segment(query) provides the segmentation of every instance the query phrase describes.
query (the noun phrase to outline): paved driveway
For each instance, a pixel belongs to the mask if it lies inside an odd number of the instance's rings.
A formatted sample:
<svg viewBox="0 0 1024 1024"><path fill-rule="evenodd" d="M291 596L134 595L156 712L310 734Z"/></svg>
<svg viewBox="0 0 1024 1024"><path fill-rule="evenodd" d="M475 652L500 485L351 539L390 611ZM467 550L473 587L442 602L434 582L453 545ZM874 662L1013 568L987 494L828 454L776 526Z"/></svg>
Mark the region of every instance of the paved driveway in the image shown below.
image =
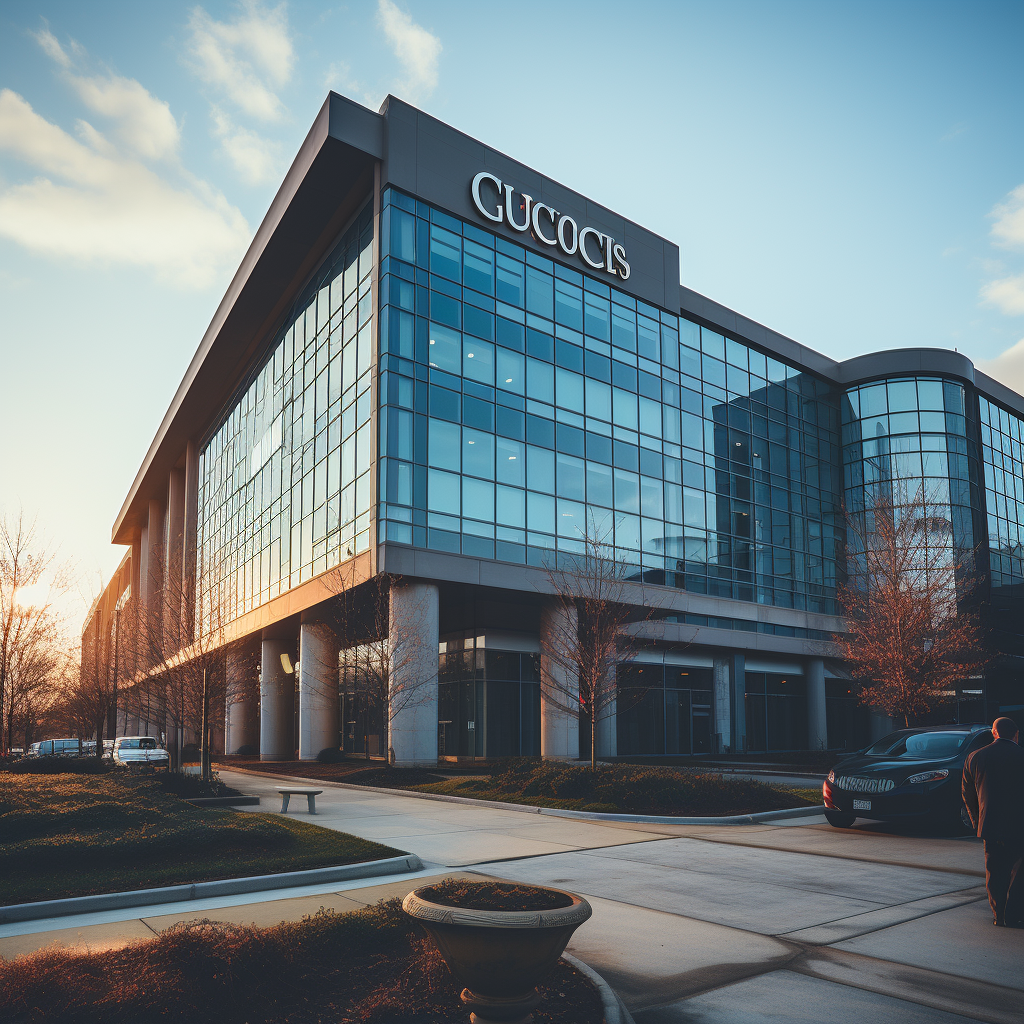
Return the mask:
<svg viewBox="0 0 1024 1024"><path fill-rule="evenodd" d="M790 1021L848 1024L972 1020L1019 1024L1024 1018L1024 931L993 928L984 895L982 847L972 838L901 834L877 825L837 831L816 817L750 826L657 826L581 821L488 806L482 807L324 785L314 822L419 854L426 866L420 877L456 872L556 885L587 895L596 913L575 935L569 950L601 972L619 992L640 1024L747 1024ZM374 887L371 880L298 892L252 894L187 905L108 912L69 928L67 920L0 926L0 955L12 956L52 941L103 946L153 933L187 916L264 923L300 918L322 904L344 907L407 891L421 881L411 876ZM230 784L262 798L262 812L279 809L278 779L233 773ZM293 804L293 815L305 818L305 806Z"/></svg>
<svg viewBox="0 0 1024 1024"><path fill-rule="evenodd" d="M622 996L639 1024L810 1021L846 1022L979 1020L1019 1024L1024 1018L1024 932L993 928L984 894L982 849L974 838L900 834L891 828L863 823L851 830L836 830L819 817L748 826L676 826L586 822L521 812L324 786L317 822L416 853L426 862L504 878L564 887L588 896L596 913L577 933L569 950L602 972ZM262 797L264 809L276 807L275 780L234 774L231 785Z"/></svg>

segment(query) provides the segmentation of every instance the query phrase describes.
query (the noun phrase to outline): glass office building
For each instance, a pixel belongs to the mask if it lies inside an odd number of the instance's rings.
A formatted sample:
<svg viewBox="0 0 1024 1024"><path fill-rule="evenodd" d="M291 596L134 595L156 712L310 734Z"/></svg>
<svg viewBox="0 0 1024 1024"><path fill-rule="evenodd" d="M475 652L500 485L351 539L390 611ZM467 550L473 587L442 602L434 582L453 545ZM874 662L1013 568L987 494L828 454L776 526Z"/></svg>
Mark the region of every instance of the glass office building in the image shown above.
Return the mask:
<svg viewBox="0 0 1024 1024"><path fill-rule="evenodd" d="M342 574L352 587L383 572L418 593L424 612L424 670L434 689L426 710L400 719L373 707L358 658L342 656L327 713L299 686L291 705L252 695L242 732L273 715L278 733L320 714L328 739L348 751L427 763L432 757L575 756L588 741L569 730L556 751L545 694L545 572L582 551L584 535L603 540L636 584L637 599L658 607L648 646L620 676L617 715L600 730L601 756L669 757L729 750L771 751L860 745L886 722L872 721L829 641L843 626L836 591L848 569L843 509L858 516L881 494L921 492L937 511L952 557L968 553L980 575L1002 653L985 680L968 680L955 697L981 716L1023 705L1016 669L1020 640L1023 400L952 352L895 349L838 363L679 285L676 246L392 97L374 114L332 93L219 310L114 528L115 541L132 545L133 583L143 602L160 588L155 568L183 556L194 587L222 624L226 653L263 648L266 686L268 644L286 645L308 669L306 628L324 620Z"/></svg>

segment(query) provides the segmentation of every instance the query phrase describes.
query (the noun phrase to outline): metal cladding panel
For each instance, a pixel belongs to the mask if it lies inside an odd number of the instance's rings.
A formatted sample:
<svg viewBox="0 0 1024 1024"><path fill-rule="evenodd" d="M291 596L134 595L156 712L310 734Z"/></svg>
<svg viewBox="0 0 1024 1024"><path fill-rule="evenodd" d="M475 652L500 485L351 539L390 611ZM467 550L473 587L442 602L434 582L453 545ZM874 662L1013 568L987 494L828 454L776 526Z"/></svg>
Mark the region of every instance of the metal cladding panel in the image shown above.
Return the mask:
<svg viewBox="0 0 1024 1024"><path fill-rule="evenodd" d="M391 96L382 108L386 123L382 183L389 184L524 247L579 272L589 272L604 282L643 300L673 311L677 308L679 247L574 191ZM580 229L589 225L609 235L624 246L631 271L627 281L608 273L595 273L577 256L567 256L556 246L544 246L529 232L518 232L501 223L484 220L472 202L470 185L476 173L486 170L531 197L573 217Z"/></svg>

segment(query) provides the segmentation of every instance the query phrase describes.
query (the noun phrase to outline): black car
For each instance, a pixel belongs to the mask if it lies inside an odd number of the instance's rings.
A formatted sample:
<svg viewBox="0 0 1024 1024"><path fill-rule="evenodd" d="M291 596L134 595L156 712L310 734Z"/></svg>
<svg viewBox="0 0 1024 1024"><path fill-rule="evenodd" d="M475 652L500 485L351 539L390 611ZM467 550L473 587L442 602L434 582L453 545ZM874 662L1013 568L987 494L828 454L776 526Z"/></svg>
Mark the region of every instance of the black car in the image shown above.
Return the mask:
<svg viewBox="0 0 1024 1024"><path fill-rule="evenodd" d="M888 735L843 760L830 771L823 786L826 819L835 827L849 827L858 817L887 821L909 821L920 820L971 827L961 798L961 782L964 763L970 753L992 742L991 727L984 725L950 725L902 729Z"/></svg>

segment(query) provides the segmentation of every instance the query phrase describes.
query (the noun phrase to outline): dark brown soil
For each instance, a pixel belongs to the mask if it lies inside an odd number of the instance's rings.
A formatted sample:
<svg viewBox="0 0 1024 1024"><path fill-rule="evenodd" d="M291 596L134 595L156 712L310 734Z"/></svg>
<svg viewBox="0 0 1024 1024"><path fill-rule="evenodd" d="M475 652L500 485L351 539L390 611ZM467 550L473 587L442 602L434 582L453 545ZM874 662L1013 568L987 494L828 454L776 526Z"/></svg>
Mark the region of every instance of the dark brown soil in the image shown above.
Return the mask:
<svg viewBox="0 0 1024 1024"><path fill-rule="evenodd" d="M548 889L511 883L473 882L449 878L422 890L423 899L437 904L465 909L491 911L537 911L568 907L572 905L572 899L568 894Z"/></svg>
<svg viewBox="0 0 1024 1024"><path fill-rule="evenodd" d="M419 768L394 768L379 760L368 761L352 759L334 763L322 763L313 761L273 762L261 762L255 757L223 757L218 759L218 765L229 769L234 767L248 771L280 776L290 776L314 780L339 782L384 788L402 788L444 781L450 774Z"/></svg>

